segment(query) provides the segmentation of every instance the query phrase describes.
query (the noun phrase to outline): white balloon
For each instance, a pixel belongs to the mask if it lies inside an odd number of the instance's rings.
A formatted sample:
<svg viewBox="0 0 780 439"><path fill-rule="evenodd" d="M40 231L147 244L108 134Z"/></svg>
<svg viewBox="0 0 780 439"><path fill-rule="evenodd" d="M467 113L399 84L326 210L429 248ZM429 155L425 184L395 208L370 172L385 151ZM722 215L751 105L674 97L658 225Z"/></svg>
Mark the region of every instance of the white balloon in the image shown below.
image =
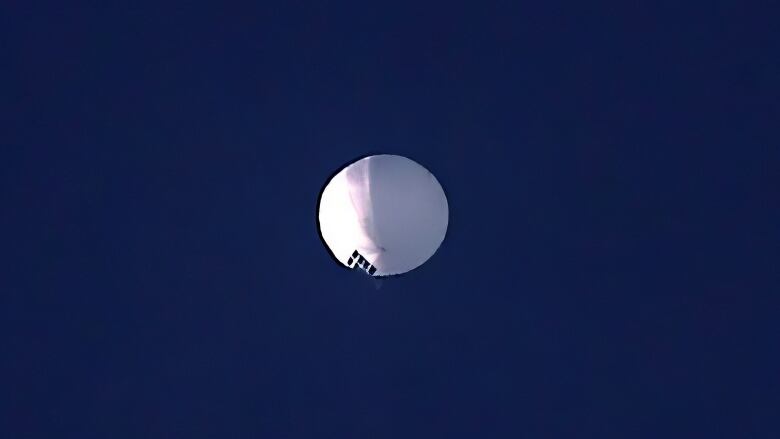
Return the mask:
<svg viewBox="0 0 780 439"><path fill-rule="evenodd" d="M407 158L395 155L374 155L359 160L345 167L328 182L321 195L318 210L318 218L321 237L335 258L341 263L349 267L359 266L374 276L385 276L405 273L421 265L435 253L444 239L448 224L448 203L441 185L427 169Z"/></svg>

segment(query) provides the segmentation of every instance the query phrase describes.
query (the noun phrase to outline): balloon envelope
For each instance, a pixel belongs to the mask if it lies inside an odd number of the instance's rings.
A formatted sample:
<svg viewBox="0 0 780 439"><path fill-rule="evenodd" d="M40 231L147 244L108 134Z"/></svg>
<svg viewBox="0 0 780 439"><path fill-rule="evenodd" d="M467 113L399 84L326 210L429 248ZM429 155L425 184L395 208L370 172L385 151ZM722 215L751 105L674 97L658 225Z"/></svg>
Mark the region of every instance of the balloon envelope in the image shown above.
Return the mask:
<svg viewBox="0 0 780 439"><path fill-rule="evenodd" d="M448 224L448 203L441 185L427 169L407 158L395 155L375 155L363 158L345 167L328 182L321 195L318 210L318 220L321 237L335 258L341 263L349 267L359 266L374 276L383 276L401 274L420 266L434 254L444 239Z"/></svg>

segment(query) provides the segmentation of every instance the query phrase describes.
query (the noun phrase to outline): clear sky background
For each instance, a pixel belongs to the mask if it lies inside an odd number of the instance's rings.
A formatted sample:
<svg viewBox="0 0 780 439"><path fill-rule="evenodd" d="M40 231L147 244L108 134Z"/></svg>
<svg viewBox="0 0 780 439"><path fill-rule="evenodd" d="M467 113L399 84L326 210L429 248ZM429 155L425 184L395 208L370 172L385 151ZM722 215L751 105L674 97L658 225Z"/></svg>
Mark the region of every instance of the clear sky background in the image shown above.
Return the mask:
<svg viewBox="0 0 780 439"><path fill-rule="evenodd" d="M6 438L779 438L780 386L778 143L780 56L776 5L747 2L616 2L383 3L319 4L254 2L249 6L86 6L70 2L18 3L0 8L2 115L0 119L0 249L0 437ZM447 193L450 209L449 233L438 253L419 269L376 288L369 278L336 266L316 234L316 200L327 177L355 157L377 152L406 155L433 171Z"/></svg>

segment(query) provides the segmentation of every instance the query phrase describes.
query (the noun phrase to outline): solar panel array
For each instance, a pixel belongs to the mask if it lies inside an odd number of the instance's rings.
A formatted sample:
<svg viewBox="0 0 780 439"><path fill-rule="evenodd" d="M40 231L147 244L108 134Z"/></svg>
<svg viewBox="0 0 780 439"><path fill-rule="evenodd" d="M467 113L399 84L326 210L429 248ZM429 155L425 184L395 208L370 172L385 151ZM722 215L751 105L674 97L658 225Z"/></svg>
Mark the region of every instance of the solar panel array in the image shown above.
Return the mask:
<svg viewBox="0 0 780 439"><path fill-rule="evenodd" d="M373 276L378 269L374 266L364 257L356 250L355 250L350 257L347 262L347 264L350 268L359 267L365 271L369 274Z"/></svg>

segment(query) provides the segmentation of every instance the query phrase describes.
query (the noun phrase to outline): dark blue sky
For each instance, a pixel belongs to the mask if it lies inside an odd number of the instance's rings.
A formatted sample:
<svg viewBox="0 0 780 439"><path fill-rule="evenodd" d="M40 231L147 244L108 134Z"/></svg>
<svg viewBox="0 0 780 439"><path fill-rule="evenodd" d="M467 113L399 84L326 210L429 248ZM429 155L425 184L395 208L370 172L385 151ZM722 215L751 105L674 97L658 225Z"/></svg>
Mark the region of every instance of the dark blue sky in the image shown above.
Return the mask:
<svg viewBox="0 0 780 439"><path fill-rule="evenodd" d="M66 3L4 5L0 18L3 93L0 174L2 268L0 277L0 438L442 438L779 438L780 382L778 147L780 50L775 11L739 2L660 2L647 5L538 2L526 5L398 4L307 5L288 2L255 5L84 7ZM319 241L315 219L317 195L327 177L346 162L373 151L405 155L431 169L448 193L451 227L440 251L420 269L375 288L370 279L337 267Z"/></svg>

